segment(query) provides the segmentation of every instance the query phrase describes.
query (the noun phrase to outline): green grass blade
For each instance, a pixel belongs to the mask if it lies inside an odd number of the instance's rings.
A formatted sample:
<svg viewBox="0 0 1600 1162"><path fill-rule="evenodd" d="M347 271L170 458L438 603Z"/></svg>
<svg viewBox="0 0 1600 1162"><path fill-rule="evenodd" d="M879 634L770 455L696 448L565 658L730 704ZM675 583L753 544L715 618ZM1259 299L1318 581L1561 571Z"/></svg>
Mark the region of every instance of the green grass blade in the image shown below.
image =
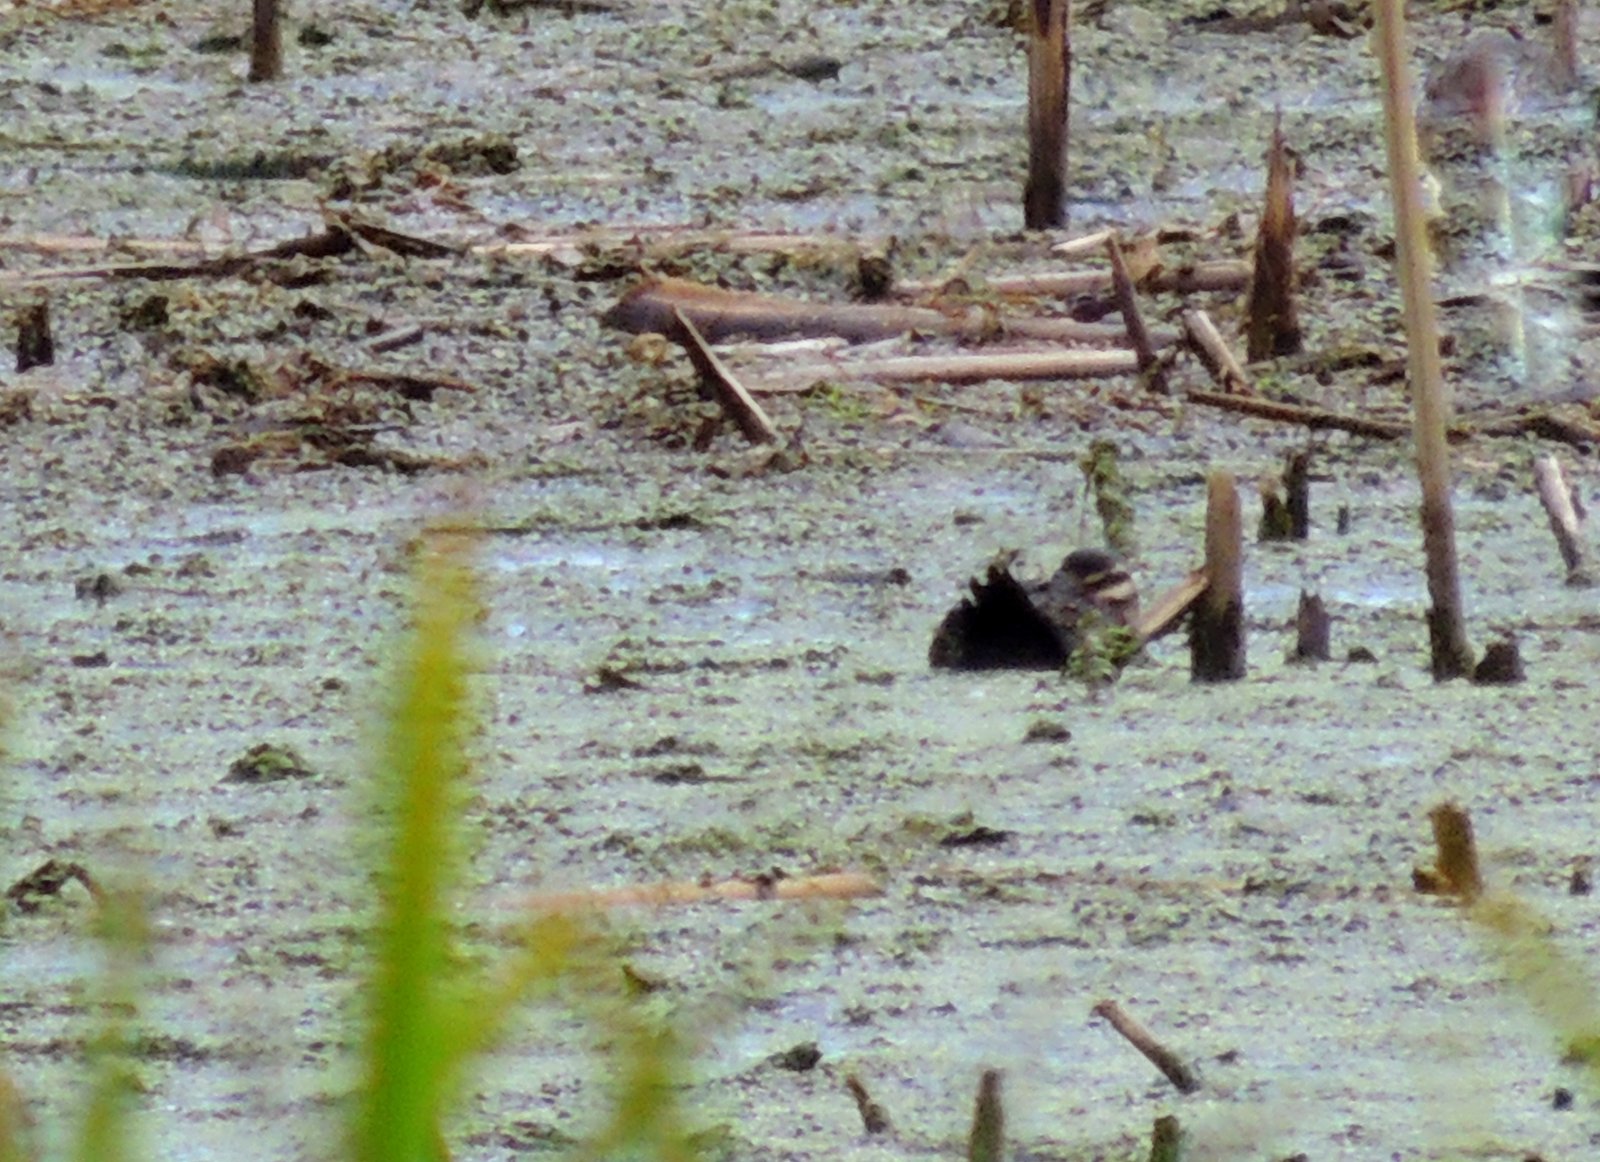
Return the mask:
<svg viewBox="0 0 1600 1162"><path fill-rule="evenodd" d="M106 956L106 968L98 989L101 1025L90 1046L91 1077L88 1100L79 1125L72 1156L78 1162L131 1162L143 1153L137 1148L132 1108L138 1088L129 1062L130 1030L136 1019L141 970L149 945L149 928L142 898L131 891L113 889L104 892L99 901L98 936Z"/></svg>

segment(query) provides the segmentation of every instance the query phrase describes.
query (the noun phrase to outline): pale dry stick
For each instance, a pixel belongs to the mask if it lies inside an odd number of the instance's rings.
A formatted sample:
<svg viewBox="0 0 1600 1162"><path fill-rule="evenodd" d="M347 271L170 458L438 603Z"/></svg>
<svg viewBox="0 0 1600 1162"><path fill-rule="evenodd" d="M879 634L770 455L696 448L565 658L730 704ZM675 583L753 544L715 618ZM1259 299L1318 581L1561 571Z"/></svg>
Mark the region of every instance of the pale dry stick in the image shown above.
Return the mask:
<svg viewBox="0 0 1600 1162"><path fill-rule="evenodd" d="M1039 231L1066 225L1066 203L1071 61L1070 30L1070 0L1031 0L1032 16L1028 56L1029 90L1029 171L1024 193L1024 219L1026 228Z"/></svg>
<svg viewBox="0 0 1600 1162"><path fill-rule="evenodd" d="M1144 292L1185 294L1215 291L1241 291L1249 285L1252 264L1239 260L1220 260L1175 267L1163 267L1152 259L1154 265L1142 272L1137 262L1129 262L1134 283ZM995 275L983 279L981 285L986 291L1000 295L1071 297L1075 295L1109 293L1112 289L1112 276L1109 270L1089 270ZM895 295L912 298L938 294L946 290L951 279L899 281L894 288Z"/></svg>
<svg viewBox="0 0 1600 1162"><path fill-rule="evenodd" d="M768 416L743 385L716 355L684 312L675 310L676 338L681 342L703 384L707 388L751 444L779 443L779 433Z"/></svg>
<svg viewBox="0 0 1600 1162"><path fill-rule="evenodd" d="M1376 46L1381 60L1384 84L1385 129L1395 221L1397 257L1404 309L1413 407L1414 433L1422 497L1421 514L1430 605L1427 615L1434 680L1442 681L1471 673L1474 655L1466 637L1451 499L1447 428L1453 407L1442 374L1432 289L1410 75L1405 58L1404 18L1400 0L1378 0Z"/></svg>
<svg viewBox="0 0 1600 1162"><path fill-rule="evenodd" d="M1030 381L1109 377L1134 374L1138 369L1138 357L1131 351L1066 351L989 352L975 354L895 357L872 360L839 360L783 370L772 378L771 385L774 390L791 390L786 384L807 384L823 381L852 380L891 384L917 382L974 383L990 380Z"/></svg>
<svg viewBox="0 0 1600 1162"><path fill-rule="evenodd" d="M1050 248L1051 253L1065 257L1078 257L1102 251L1109 240L1116 237L1116 232L1110 229L1103 229L1055 244Z"/></svg>
<svg viewBox="0 0 1600 1162"><path fill-rule="evenodd" d="M1200 309L1193 309L1182 312L1181 319L1186 337L1197 356L1224 393L1254 396L1255 392L1239 363L1206 312Z"/></svg>
<svg viewBox="0 0 1600 1162"><path fill-rule="evenodd" d="M1113 292L1124 321L1129 340L1137 358L1140 372L1151 391L1163 395L1170 393L1165 372L1159 363L1150 334L1138 305L1136 289L1130 276L1119 240L1113 232L1105 242L1113 279Z"/></svg>
<svg viewBox="0 0 1600 1162"><path fill-rule="evenodd" d="M1577 493L1566 482L1559 462L1555 456L1549 455L1536 459L1533 470L1537 491L1567 570L1566 584L1571 587L1590 587L1597 581L1584 528L1584 518L1580 515L1574 502Z"/></svg>
<svg viewBox="0 0 1600 1162"><path fill-rule="evenodd" d="M1103 1000L1092 1006L1091 1015L1103 1018L1158 1069L1181 1093L1190 1094L1199 1090L1201 1084L1193 1071L1171 1050L1156 1040L1153 1035L1127 1013L1113 1000Z"/></svg>
<svg viewBox="0 0 1600 1162"><path fill-rule="evenodd" d="M556 912L615 907L688 905L713 901L746 902L750 901L839 900L877 897L883 894L882 883L863 873L837 872L806 876L754 880L736 879L710 883L678 882L638 885L602 890L541 893L523 899L522 907L535 911Z"/></svg>

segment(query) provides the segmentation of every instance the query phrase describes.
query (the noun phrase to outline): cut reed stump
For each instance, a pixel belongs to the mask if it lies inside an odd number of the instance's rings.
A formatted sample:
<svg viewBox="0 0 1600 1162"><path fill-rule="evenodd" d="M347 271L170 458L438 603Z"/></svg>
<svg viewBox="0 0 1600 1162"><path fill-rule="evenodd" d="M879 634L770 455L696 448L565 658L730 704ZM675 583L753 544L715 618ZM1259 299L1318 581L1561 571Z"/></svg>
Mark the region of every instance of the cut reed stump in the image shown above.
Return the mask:
<svg viewBox="0 0 1600 1162"><path fill-rule="evenodd" d="M1571 587L1592 587L1596 581L1595 568L1585 532L1586 512L1582 511L1581 501L1576 490L1568 486L1557 458L1551 455L1536 459L1533 468L1536 488L1567 571L1566 584Z"/></svg>
<svg viewBox="0 0 1600 1162"><path fill-rule="evenodd" d="M1001 1094L1001 1072L990 1068L982 1074L977 1092L968 1147L968 1162L1002 1162L1004 1155L1004 1115Z"/></svg>
<svg viewBox="0 0 1600 1162"><path fill-rule="evenodd" d="M1474 685L1485 686L1518 684L1525 680L1526 674L1516 639L1508 636L1488 644L1482 657L1473 669L1471 680Z"/></svg>
<svg viewBox="0 0 1600 1162"><path fill-rule="evenodd" d="M1442 375L1430 271L1410 72L1406 62L1402 0L1378 0L1376 45L1383 71L1386 142L1396 226L1397 264L1404 308L1413 408L1413 426L1422 496L1421 517L1430 605L1427 615L1433 678L1439 682L1471 673L1474 655L1466 636L1454 533L1447 432L1452 406Z"/></svg>
<svg viewBox="0 0 1600 1162"><path fill-rule="evenodd" d="M281 80L283 70L282 53L281 10L280 0L253 0L251 49L248 81L253 83Z"/></svg>
<svg viewBox="0 0 1600 1162"><path fill-rule="evenodd" d="M1103 1000L1092 1006L1091 1015L1103 1018L1158 1069L1181 1093L1190 1094L1198 1091L1200 1087L1199 1079L1177 1054L1156 1040L1152 1034L1126 1012L1113 1000Z"/></svg>
<svg viewBox="0 0 1600 1162"><path fill-rule="evenodd" d="M1320 595L1301 591L1296 619L1297 643L1291 660L1302 662L1330 660L1331 652L1331 621Z"/></svg>
<svg viewBox="0 0 1600 1162"><path fill-rule="evenodd" d="M54 361L54 347L47 300L39 300L24 307L17 313L17 338L15 350L15 368L18 373L24 373L35 367L52 365Z"/></svg>
<svg viewBox="0 0 1600 1162"><path fill-rule="evenodd" d="M1181 317L1184 333L1189 345L1223 393L1254 396L1255 392L1234 355L1205 310L1194 309L1183 312Z"/></svg>
<svg viewBox="0 0 1600 1162"><path fill-rule="evenodd" d="M1183 1136L1179 1120L1175 1115L1164 1115L1156 1118L1153 1124L1149 1162L1182 1162Z"/></svg>
<svg viewBox="0 0 1600 1162"><path fill-rule="evenodd" d="M1029 40L1029 171L1024 193L1024 222L1027 229L1040 230L1065 227L1071 57L1070 40L1070 0L1032 0L1032 23Z"/></svg>
<svg viewBox="0 0 1600 1162"><path fill-rule="evenodd" d="M1195 606L1190 629L1191 680L1206 683L1239 680L1246 675L1246 659L1243 605L1243 541L1241 508L1233 474L1218 470L1209 477L1206 525L1206 573L1209 579L1208 587Z"/></svg>
<svg viewBox="0 0 1600 1162"><path fill-rule="evenodd" d="M1430 869L1418 868L1413 870L1413 885L1420 892L1453 896L1465 903L1473 903L1483 894L1484 886L1480 871L1473 829L1469 814L1455 802L1445 802L1430 809L1429 816L1436 847L1436 865Z"/></svg>
<svg viewBox="0 0 1600 1162"><path fill-rule="evenodd" d="M1298 353L1302 348L1302 336L1297 314L1294 257L1294 246L1297 226L1293 204L1293 164L1281 131L1281 122L1275 123L1268 155L1268 175L1264 209L1255 246L1253 272L1247 306L1246 355L1250 363Z"/></svg>

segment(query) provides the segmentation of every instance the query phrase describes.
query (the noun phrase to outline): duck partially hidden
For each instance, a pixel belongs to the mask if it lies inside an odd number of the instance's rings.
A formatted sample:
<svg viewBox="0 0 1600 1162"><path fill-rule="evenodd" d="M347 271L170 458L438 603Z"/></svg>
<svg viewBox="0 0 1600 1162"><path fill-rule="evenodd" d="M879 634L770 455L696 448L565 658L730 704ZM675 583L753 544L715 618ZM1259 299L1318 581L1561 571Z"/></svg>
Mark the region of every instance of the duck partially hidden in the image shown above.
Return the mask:
<svg viewBox="0 0 1600 1162"><path fill-rule="evenodd" d="M1110 553L1094 549L1080 549L1069 554L1054 575L1044 582L1021 582L1010 573L1015 554L1005 554L989 565L985 579L970 581L971 594L950 610L937 629L928 653L932 667L964 670L1061 668L1077 647L1084 618L1093 611L1109 626L1136 627L1139 623L1139 597L1131 576Z"/></svg>

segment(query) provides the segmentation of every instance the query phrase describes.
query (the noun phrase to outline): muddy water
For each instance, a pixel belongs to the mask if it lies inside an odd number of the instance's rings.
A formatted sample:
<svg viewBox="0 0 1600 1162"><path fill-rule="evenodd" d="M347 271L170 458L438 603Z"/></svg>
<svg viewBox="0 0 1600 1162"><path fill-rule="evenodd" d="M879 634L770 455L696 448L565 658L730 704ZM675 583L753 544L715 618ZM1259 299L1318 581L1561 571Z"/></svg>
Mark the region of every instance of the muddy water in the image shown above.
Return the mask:
<svg viewBox="0 0 1600 1162"><path fill-rule="evenodd" d="M1096 695L1057 675L955 677L926 670L927 639L968 575L1001 548L1023 548L1039 573L1091 533L1075 461L1093 431L1117 436L1139 496L1139 582L1155 590L1194 563L1207 467L1273 472L1299 433L1138 403L1132 385L949 388L773 401L780 425L805 428L806 463L762 474L729 433L699 454L687 370L632 362L595 321L619 287L540 260L407 262L378 256L326 264L318 279L51 284L59 363L0 383L32 392L32 417L0 430L6 684L14 704L4 815L8 884L50 855L144 877L159 928L140 1105L152 1152L164 1157L317 1157L335 1153L369 888L356 858L384 657L404 605L406 547L424 522L469 511L487 524L475 852L465 916L495 914L526 891L852 866L885 876L881 901L816 909L716 906L611 917L623 955L702 1038L691 1104L733 1158L915 1157L959 1152L979 1071L1006 1070L1010 1133L1025 1158L1139 1158L1153 1117L1178 1112L1204 1158L1589 1156L1594 1100L1453 910L1409 891L1433 802L1458 797L1476 817L1491 876L1548 915L1560 947L1589 958L1600 940L1592 898L1567 895L1570 870L1594 852L1594 597L1566 590L1526 478L1532 443L1476 443L1460 450L1459 526L1474 640L1516 632L1531 680L1509 693L1428 682L1413 492L1403 449L1334 437L1321 444L1313 539L1250 555L1251 678L1227 689L1191 689L1181 643L1163 642L1113 690ZM1020 54L977 5L682 5L470 21L449 10L353 4L311 17L332 43L290 49L288 82L246 89L240 58L190 48L218 28L204 7L173 2L77 20L28 7L1 16L0 216L7 239L87 232L255 246L313 230L319 199L340 191L396 228L460 241L614 221L898 234L910 272L1047 265L1042 245L1016 239ZM1186 6L1128 3L1081 30L1075 226L1188 221L1209 229L1208 257L1241 249L1223 219L1251 205L1274 106L1305 162L1299 201L1313 255L1346 246L1356 274L1314 281L1304 314L1312 346L1398 353L1367 49L1293 28L1230 36L1182 24ZM173 356L188 346L269 364L301 354L370 367L369 334L413 322L426 334L383 365L468 379L477 391L373 405L377 442L445 465L415 476L267 461L243 476L211 476L212 453L283 415L192 384ZM10 914L1 937L5 1057L56 1148L80 1094L89 904L72 890L37 915ZM502 1158L585 1132L606 1104L586 1029L560 1008L539 1009L483 1069L448 1134L456 1158ZM852 268L848 248L805 263L701 255L691 269L739 284L844 295ZM1181 1099L1088 1012L1113 996L1199 1065L1205 1088ZM1377 663L1295 668L1282 661L1301 588L1320 590L1335 615L1335 655L1367 646ZM416 150L491 134L510 137L523 164L511 174L431 169ZM1276 379L1310 399L1398 407L1398 390L1360 368ZM296 747L317 774L272 786L223 784L230 762L262 741ZM866 1140L841 1079L853 1071L890 1112L895 1134ZM832 54L839 77L816 84L750 65ZM7 244L0 277L78 259ZM777 1071L767 1056L809 1040L824 1054L811 1073ZM303 162L302 176L264 182L237 174L257 156ZM1427 25L1422 59L1444 58L1464 31L1442 17ZM126 314L159 291L169 322L141 331ZM980 824L1009 834L995 847L942 846ZM602 666L625 670L640 689L590 693ZM118 583L103 605L74 591L102 572ZM1070 729L1067 742L1024 742L1040 720ZM1464 399L1505 392L1500 379L1466 379ZM1580 1090L1574 1110L1550 1108L1557 1086ZM36 291L0 281L8 310Z"/></svg>

